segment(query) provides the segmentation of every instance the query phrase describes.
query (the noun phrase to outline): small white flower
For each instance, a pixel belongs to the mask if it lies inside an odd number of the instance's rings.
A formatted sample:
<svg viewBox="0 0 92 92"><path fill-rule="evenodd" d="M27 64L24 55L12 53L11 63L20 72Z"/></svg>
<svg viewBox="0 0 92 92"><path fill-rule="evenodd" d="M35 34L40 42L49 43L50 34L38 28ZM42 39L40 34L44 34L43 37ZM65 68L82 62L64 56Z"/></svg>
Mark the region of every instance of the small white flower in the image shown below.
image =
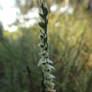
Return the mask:
<svg viewBox="0 0 92 92"><path fill-rule="evenodd" d="M54 83L46 80L45 79L44 83L47 87L49 91L50 90L53 89L55 85Z"/></svg>
<svg viewBox="0 0 92 92"><path fill-rule="evenodd" d="M48 57L46 56L48 56L48 52L47 51L43 51L39 54L42 56Z"/></svg>
<svg viewBox="0 0 92 92"><path fill-rule="evenodd" d="M51 70L55 70L55 68L51 65L47 64L46 67L47 69L51 71Z"/></svg>
<svg viewBox="0 0 92 92"><path fill-rule="evenodd" d="M53 63L48 57L47 61L48 63L53 64Z"/></svg>
<svg viewBox="0 0 92 92"><path fill-rule="evenodd" d="M44 43L40 42L38 45L38 46L43 47L44 47Z"/></svg>
<svg viewBox="0 0 92 92"><path fill-rule="evenodd" d="M45 75L48 79L52 79L52 81L55 77L55 76L49 73L45 73Z"/></svg>
<svg viewBox="0 0 92 92"><path fill-rule="evenodd" d="M46 59L45 59L42 57L39 61L38 66L42 65L42 64L46 63Z"/></svg>

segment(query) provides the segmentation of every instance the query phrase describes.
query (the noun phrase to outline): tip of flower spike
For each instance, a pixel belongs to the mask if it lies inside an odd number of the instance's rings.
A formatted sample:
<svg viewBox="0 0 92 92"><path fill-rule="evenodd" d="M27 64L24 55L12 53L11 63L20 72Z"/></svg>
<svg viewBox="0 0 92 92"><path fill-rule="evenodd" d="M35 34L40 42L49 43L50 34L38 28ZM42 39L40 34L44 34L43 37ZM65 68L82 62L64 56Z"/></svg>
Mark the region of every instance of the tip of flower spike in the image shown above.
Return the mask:
<svg viewBox="0 0 92 92"><path fill-rule="evenodd" d="M44 16L47 16L48 14L48 10L46 6L45 7L45 3L44 5L42 2L41 7L43 11Z"/></svg>

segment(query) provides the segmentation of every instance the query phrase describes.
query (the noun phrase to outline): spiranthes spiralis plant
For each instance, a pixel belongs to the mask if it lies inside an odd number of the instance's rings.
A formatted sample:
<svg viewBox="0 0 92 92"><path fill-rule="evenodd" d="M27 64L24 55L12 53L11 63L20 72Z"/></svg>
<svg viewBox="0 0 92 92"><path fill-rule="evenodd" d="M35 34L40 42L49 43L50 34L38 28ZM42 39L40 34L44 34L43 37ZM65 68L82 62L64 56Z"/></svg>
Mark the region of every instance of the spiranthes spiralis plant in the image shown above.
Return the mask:
<svg viewBox="0 0 92 92"><path fill-rule="evenodd" d="M54 70L54 67L50 64L54 63L49 59L48 48L48 37L47 33L48 19L48 10L46 4L47 3L43 0L41 1L40 2L40 13L39 13L41 20L41 22L39 22L39 25L41 29L39 39L40 37L40 44L39 45L41 50L40 57L41 57L39 62L38 65L41 69L42 73L43 80L42 81L42 85L43 89L42 87L42 92L55 92L54 87L54 82L53 81L55 77L54 78L53 74L50 73Z"/></svg>

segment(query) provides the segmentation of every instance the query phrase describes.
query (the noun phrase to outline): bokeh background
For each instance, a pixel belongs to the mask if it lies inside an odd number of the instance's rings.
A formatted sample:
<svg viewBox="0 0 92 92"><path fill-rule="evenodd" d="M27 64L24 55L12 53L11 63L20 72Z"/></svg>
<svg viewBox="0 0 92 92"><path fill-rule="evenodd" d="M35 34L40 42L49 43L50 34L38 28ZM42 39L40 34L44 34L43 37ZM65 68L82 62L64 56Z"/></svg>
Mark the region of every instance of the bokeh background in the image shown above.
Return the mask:
<svg viewBox="0 0 92 92"><path fill-rule="evenodd" d="M58 92L92 92L92 0L47 0L48 7L49 13L48 17L49 21L48 28L49 52L50 59L54 62L53 65L56 70L52 73L56 76L55 81L55 87L57 91ZM38 37L39 35L40 29L38 25L39 19L40 21L39 14L39 0L0 0L0 92L40 92L41 88L41 84L42 78L41 72L38 66L37 65L40 58L39 54L40 50L39 45L38 47L39 41Z"/></svg>

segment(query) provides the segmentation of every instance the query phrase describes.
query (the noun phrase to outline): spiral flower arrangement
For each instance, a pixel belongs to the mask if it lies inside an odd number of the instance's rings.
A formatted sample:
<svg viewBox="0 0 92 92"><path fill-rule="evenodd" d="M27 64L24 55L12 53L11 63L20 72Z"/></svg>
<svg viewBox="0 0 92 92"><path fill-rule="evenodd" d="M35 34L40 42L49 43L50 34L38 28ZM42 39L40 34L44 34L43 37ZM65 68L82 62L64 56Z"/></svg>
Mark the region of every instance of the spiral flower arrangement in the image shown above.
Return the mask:
<svg viewBox="0 0 92 92"><path fill-rule="evenodd" d="M43 84L43 91L41 92L56 92L54 89L54 82L53 81L55 77L54 78L53 74L50 73L54 70L54 67L50 64L54 63L49 59L48 48L48 37L47 33L48 19L48 10L46 4L46 2L44 1L40 1L40 13L39 13L41 20L41 22L39 22L39 25L41 29L39 39L40 37L40 44L39 45L41 50L40 57L41 57L39 62L38 65L41 69L43 77L42 86Z"/></svg>

